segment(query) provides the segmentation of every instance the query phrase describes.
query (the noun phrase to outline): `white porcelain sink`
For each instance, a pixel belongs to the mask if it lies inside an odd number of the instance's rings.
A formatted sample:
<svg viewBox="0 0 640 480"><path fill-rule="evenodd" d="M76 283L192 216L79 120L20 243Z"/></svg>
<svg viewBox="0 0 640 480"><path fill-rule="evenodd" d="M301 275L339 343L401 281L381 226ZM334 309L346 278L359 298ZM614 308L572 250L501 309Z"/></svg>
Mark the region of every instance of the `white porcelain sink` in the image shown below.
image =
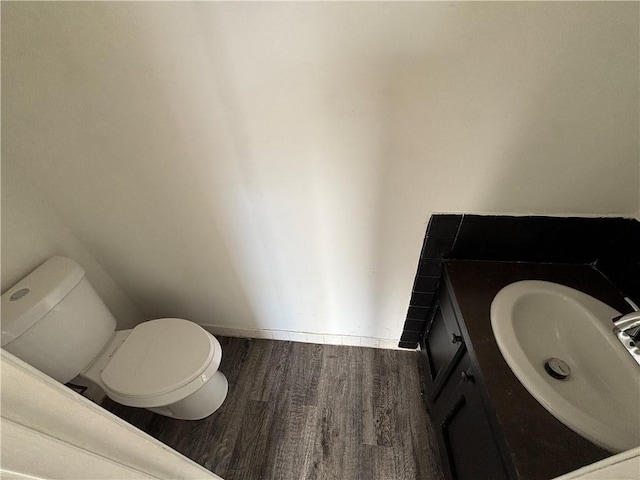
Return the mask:
<svg viewBox="0 0 640 480"><path fill-rule="evenodd" d="M549 412L574 431L596 444L612 452L620 452L640 445L640 368L614 335L612 329L612 320L619 312L589 295L562 285L539 281L522 281L508 285L497 294L491 305L491 323L497 343L507 363L524 386ZM569 375L561 380L546 372L545 365L550 358L560 359L559 366L552 373L557 376Z"/></svg>

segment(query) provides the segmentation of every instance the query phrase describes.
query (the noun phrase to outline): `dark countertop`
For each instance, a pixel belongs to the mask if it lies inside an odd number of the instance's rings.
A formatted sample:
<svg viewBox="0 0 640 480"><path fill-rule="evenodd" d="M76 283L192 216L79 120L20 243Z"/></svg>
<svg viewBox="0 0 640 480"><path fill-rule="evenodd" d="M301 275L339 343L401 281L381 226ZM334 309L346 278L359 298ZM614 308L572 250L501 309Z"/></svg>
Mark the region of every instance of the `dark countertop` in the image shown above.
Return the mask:
<svg viewBox="0 0 640 480"><path fill-rule="evenodd" d="M456 315L463 320L460 325L474 368L474 374L483 391L483 401L503 457L511 460L510 471L516 478L536 480L550 479L612 455L613 454L593 444L568 428L547 411L521 384L503 358L495 341L490 322L490 305L496 294L506 285L521 280L544 280L562 284L582 291L608 304L621 312L629 312L630 308L614 286L599 272L590 266L578 265L545 264L451 260L445 262L445 280L452 294ZM475 371L476 364L480 371Z"/></svg>

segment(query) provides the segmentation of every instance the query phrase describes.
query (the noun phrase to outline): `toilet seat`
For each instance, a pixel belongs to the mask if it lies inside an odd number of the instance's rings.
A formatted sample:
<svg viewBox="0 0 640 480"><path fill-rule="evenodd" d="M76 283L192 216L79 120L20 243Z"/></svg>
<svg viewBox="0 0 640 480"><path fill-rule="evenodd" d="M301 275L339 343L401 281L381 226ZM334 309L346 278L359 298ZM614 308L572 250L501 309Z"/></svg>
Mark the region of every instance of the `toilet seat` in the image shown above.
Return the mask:
<svg viewBox="0 0 640 480"><path fill-rule="evenodd" d="M135 327L109 361L101 375L107 395L117 402L130 406L147 408L167 405L183 399L200 388L217 372L222 356L221 346L215 337L198 325L190 321L174 318L165 318L142 323Z"/></svg>

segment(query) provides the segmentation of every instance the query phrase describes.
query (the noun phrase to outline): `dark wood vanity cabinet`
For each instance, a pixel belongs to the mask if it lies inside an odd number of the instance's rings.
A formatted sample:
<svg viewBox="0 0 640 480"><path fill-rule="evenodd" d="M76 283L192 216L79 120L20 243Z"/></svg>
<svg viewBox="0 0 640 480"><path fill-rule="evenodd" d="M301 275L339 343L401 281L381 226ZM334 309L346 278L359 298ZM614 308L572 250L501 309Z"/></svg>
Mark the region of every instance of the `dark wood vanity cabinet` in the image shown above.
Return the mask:
<svg viewBox="0 0 640 480"><path fill-rule="evenodd" d="M453 306L451 295L443 281L438 293L431 317L421 342L421 348L427 360L429 372L426 381L426 392L431 416L439 446L443 470L448 478L454 480L471 480L508 479L485 412L477 379Z"/></svg>
<svg viewBox="0 0 640 480"><path fill-rule="evenodd" d="M491 326L490 309L493 298L505 285L522 280L543 280L563 284L585 292L621 311L628 306L622 297L601 273L591 266L448 260L444 264L444 274L420 344L426 366L425 393L439 448L444 473L449 480L549 480L612 455L578 435L555 418L523 387L504 360L495 340Z"/></svg>
<svg viewBox="0 0 640 480"><path fill-rule="evenodd" d="M465 352L465 345L453 308L452 301L447 289L441 286L438 293L427 328L421 342L421 348L425 355L429 366L427 381L427 393L429 404L433 404L442 390L444 384L456 362Z"/></svg>
<svg viewBox="0 0 640 480"><path fill-rule="evenodd" d="M431 414L440 446L443 469L448 478L459 480L505 479L509 478L503 467L499 451L495 443L474 376L469 355L465 354L460 360L445 383L442 393L432 407Z"/></svg>

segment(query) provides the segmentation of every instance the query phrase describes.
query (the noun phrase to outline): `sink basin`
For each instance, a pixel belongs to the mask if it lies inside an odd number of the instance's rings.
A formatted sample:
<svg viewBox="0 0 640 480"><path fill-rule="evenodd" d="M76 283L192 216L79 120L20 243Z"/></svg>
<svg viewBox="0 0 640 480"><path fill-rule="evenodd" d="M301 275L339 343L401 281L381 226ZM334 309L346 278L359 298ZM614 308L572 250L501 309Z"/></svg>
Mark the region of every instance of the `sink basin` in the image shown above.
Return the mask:
<svg viewBox="0 0 640 480"><path fill-rule="evenodd" d="M555 417L577 433L596 444L612 452L620 452L640 445L640 368L614 335L612 319L620 314L617 310L584 293L562 285L540 281L522 281L508 285L497 294L491 305L491 324L498 346L508 365L527 390Z"/></svg>

